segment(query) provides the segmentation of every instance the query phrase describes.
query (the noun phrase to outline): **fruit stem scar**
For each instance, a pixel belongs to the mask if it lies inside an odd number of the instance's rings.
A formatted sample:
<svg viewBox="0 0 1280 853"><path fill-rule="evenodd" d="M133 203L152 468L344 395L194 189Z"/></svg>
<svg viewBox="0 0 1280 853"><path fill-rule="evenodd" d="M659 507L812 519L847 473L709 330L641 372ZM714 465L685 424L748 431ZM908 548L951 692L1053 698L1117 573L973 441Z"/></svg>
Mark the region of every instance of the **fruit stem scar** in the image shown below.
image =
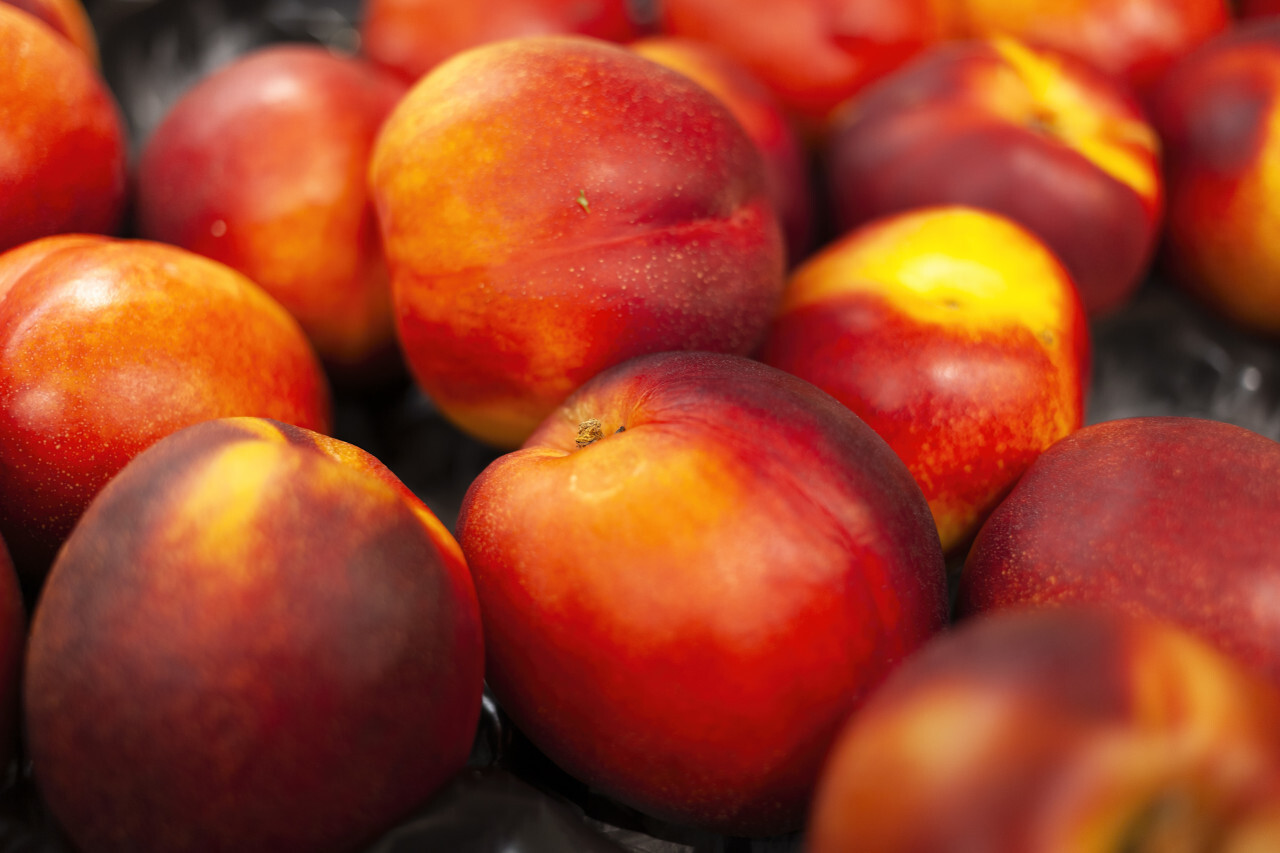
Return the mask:
<svg viewBox="0 0 1280 853"><path fill-rule="evenodd" d="M578 197L576 199L577 204L581 206L584 211L589 213L589 204L585 194L585 189L580 189Z"/></svg>
<svg viewBox="0 0 1280 853"><path fill-rule="evenodd" d="M1032 111L1026 123L1029 128L1041 134L1052 137L1060 136L1060 128L1056 116L1046 108L1037 108Z"/></svg>
<svg viewBox="0 0 1280 853"><path fill-rule="evenodd" d="M583 448L602 438L604 434L602 422L599 419L591 418L579 424L577 435L575 439L575 443L579 448Z"/></svg>

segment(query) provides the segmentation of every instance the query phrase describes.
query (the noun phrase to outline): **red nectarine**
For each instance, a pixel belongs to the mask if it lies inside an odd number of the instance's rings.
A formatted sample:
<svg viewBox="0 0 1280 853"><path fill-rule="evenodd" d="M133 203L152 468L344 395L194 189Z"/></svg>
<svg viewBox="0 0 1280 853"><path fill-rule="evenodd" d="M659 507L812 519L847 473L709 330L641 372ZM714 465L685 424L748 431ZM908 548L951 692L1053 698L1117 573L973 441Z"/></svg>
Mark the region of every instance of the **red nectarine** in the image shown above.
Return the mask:
<svg viewBox="0 0 1280 853"><path fill-rule="evenodd" d="M519 450L497 459L473 482L463 505L457 533L477 585L485 627L489 685L518 726L553 760L587 783L657 817L736 835L779 833L799 828L818 772L836 730L883 676L943 625L946 611L944 567L936 529L919 488L891 449L849 410L807 382L755 361L724 354L670 353L637 358L597 375L554 412Z"/></svg>
<svg viewBox="0 0 1280 853"><path fill-rule="evenodd" d="M37 785L53 814L80 849L126 853L197 851L346 853L371 840L425 800L465 765L482 703L483 641L473 585L455 543L440 525L429 526L397 489L368 473L368 464L346 465L301 436L261 423L214 420L169 435L136 457L97 496L61 551L34 613L24 684L25 723Z"/></svg>
<svg viewBox="0 0 1280 853"><path fill-rule="evenodd" d="M320 364L295 320L257 286L228 267L181 249L147 241L124 241L89 235L61 235L29 243L0 256L0 530L30 593L39 585L56 550L94 494L137 453L162 436L198 421L228 415L261 415L325 432L330 426L330 396Z"/></svg>
<svg viewBox="0 0 1280 853"><path fill-rule="evenodd" d="M682 349L746 353L758 343L783 288L784 250L777 217L767 193L760 153L721 101L687 77L615 45L579 37L551 36L515 39L462 52L425 76L395 108L376 144L370 174L391 273L400 340L413 375L444 414L464 430L498 447L517 447L576 387L605 368L644 353Z"/></svg>

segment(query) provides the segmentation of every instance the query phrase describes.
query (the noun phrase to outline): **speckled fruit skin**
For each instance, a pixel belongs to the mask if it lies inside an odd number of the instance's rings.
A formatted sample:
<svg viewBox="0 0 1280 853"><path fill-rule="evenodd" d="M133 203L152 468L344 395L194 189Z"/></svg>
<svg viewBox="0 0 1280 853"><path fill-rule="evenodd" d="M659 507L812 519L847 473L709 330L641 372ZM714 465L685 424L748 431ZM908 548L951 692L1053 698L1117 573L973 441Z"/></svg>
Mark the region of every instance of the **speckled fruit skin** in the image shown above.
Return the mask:
<svg viewBox="0 0 1280 853"><path fill-rule="evenodd" d="M488 682L513 720L555 762L590 785L659 818L734 835L769 835L799 828L824 755L842 721L888 671L944 625L946 609L944 569L937 534L919 489L889 447L847 409L808 383L752 360L723 354L672 353L638 358L599 375L551 415L521 449L498 458L473 482L462 507L457 534L475 579L485 625ZM579 448L579 425L598 419L602 438Z"/></svg>
<svg viewBox="0 0 1280 853"><path fill-rule="evenodd" d="M1073 56L1124 82L1141 96L1150 91L1177 60L1203 42L1228 27L1231 17L1227 0L937 0L944 8L954 38L986 38L997 35L1008 35Z"/></svg>
<svg viewBox="0 0 1280 853"><path fill-rule="evenodd" d="M889 73L943 36L943 24L931 0L665 0L659 6L660 27L664 34L701 40L718 45L762 80L814 135L821 135L826 120L839 105L873 81Z"/></svg>
<svg viewBox="0 0 1280 853"><path fill-rule="evenodd" d="M99 60L97 38L87 13L80 0L2 0L7 4L27 12L40 19L70 41L83 52L93 66L97 67Z"/></svg>
<svg viewBox="0 0 1280 853"><path fill-rule="evenodd" d="M984 525L969 553L959 585L957 612L971 615L1014 606L1095 602L1175 622L1280 683L1280 527L1280 444L1234 425L1195 418L1138 417L1084 427L1041 455Z"/></svg>
<svg viewBox="0 0 1280 853"><path fill-rule="evenodd" d="M1009 216L1041 237L1069 269L1091 316L1121 307L1141 283L1153 255L1163 208L1158 140L1137 103L1111 79L1077 61L1006 38L944 44L864 93L835 119L825 157L838 226L844 231L883 215L939 204L969 204Z"/></svg>
<svg viewBox="0 0 1280 853"><path fill-rule="evenodd" d="M467 432L498 447L516 448L573 390L603 369L637 355L674 349L747 353L758 343L783 288L785 251L758 150L719 99L684 76L616 45L580 37L548 36L511 40L461 53L424 77L392 112L376 144L370 177L392 276L399 337L414 377L447 417Z"/></svg>
<svg viewBox="0 0 1280 853"><path fill-rule="evenodd" d="M367 470L374 463L344 464L330 442L268 423L218 420L195 425L161 440L131 462L97 497L57 558L33 618L24 684L26 730L37 784L51 811L80 849L100 851L305 851L355 851L424 801L466 764L479 715L483 674L482 636L473 585L456 544L438 523L430 527L399 490Z"/></svg>
<svg viewBox="0 0 1280 853"><path fill-rule="evenodd" d="M180 98L153 133L140 157L136 190L138 230L143 237L180 246L238 269L278 300L299 321L320 356L336 374L354 382L397 360L389 280L367 181L368 162L377 130L408 86L368 63L314 46L286 45L266 48L232 62L202 80Z"/></svg>
<svg viewBox="0 0 1280 853"><path fill-rule="evenodd" d="M792 275L781 309L759 354L760 360L814 383L853 410L884 438L907 465L928 499L946 553L957 553L967 546L987 515L1040 452L1082 425L1090 368L1090 339L1084 311L1070 275L1037 237L1006 218L970 207L927 208L874 221L821 250Z"/></svg>
<svg viewBox="0 0 1280 853"><path fill-rule="evenodd" d="M1266 19L1238 24L1235 29L1210 41L1175 66L1152 96L1151 117L1165 142L1168 209L1162 264L1174 279L1238 325L1269 334L1280 332L1280 245L1275 236L1280 223L1280 45L1280 20Z"/></svg>
<svg viewBox="0 0 1280 853"><path fill-rule="evenodd" d="M995 614L958 625L897 669L842 733L824 771L807 838L812 853L872 850L882 853L977 850L993 853L1124 850L1128 851L1213 850L1259 853L1280 849L1280 694L1201 642L1171 626L1100 611L1071 608Z"/></svg>
<svg viewBox="0 0 1280 853"><path fill-rule="evenodd" d="M640 34L630 12L628 0L466 0L365 0L360 30L362 51L371 59L411 83L454 54L473 47L510 38L554 34L577 34L615 42L627 42Z"/></svg>
<svg viewBox="0 0 1280 853"><path fill-rule="evenodd" d="M29 592L37 588L55 552L95 493L131 458L154 441L182 427L210 418L239 415L270 417L326 433L330 425L330 397L322 367L295 320L257 286L230 268L178 248L139 240L126 241L87 235L61 235L30 243L0 256L0 529Z"/></svg>
<svg viewBox="0 0 1280 853"><path fill-rule="evenodd" d="M43 236L69 232L113 233L120 225L126 201L127 144L123 122L111 94L85 55L43 22L9 4L0 2L0 149L6 153L0 165L0 252Z"/></svg>
<svg viewBox="0 0 1280 853"><path fill-rule="evenodd" d="M696 40L666 36L653 36L633 42L628 46L644 57L684 74L706 88L722 100L759 148L765 163L765 179L786 236L788 262L793 265L807 255L814 241L815 223L815 203L810 183L808 154L789 116L777 98L746 68L713 44Z"/></svg>

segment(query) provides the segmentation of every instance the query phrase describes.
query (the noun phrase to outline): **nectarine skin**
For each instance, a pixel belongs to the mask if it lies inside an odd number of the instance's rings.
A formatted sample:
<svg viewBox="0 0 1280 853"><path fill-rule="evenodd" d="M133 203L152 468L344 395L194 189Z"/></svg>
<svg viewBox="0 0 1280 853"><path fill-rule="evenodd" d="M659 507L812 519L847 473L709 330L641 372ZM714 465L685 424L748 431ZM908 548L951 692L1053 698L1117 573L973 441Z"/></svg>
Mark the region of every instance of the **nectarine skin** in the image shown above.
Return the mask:
<svg viewBox="0 0 1280 853"><path fill-rule="evenodd" d="M721 101L688 78L621 47L580 37L548 36L510 40L461 53L424 77L395 108L376 144L370 177L391 271L399 337L413 376L446 416L466 431L498 447L515 448L578 386L605 368L644 353L672 350L709 350L746 354L758 343L782 290L785 252L776 214L767 193L760 153Z"/></svg>
<svg viewBox="0 0 1280 853"><path fill-rule="evenodd" d="M720 47L764 82L794 114L801 118L813 135L821 136L825 121L838 106L877 79L887 75L940 38L945 32L933 0L663 0L658 9L662 33L710 42Z"/></svg>
<svg viewBox="0 0 1280 853"><path fill-rule="evenodd" d="M799 828L821 762L838 726L888 671L943 626L947 610L942 553L928 508L910 474L879 437L838 402L806 382L754 361L723 354L673 353L638 358L596 376L542 424L521 449L499 458L474 481L463 503L457 534L475 578L485 626L489 684L517 725L559 765L591 785L651 815L735 835L774 834Z"/></svg>
<svg viewBox="0 0 1280 853"><path fill-rule="evenodd" d="M370 59L412 83L443 61L464 50L508 38L554 34L576 34L616 42L627 42L640 34L626 0L446 0L364 0L360 33L362 50Z"/></svg>
<svg viewBox="0 0 1280 853"><path fill-rule="evenodd" d="M1004 217L971 208L941 206L877 219L821 250L791 275L782 307L759 354L761 360L814 383L856 412L890 444L919 482L936 520L944 550L955 554L967 546L985 518L1041 451L1082 426L1090 368L1089 329L1075 284L1055 256L1033 234Z"/></svg>
<svg viewBox="0 0 1280 853"><path fill-rule="evenodd" d="M462 571L466 564L461 550L451 532L413 491L376 457L356 445L313 430L267 418L255 417L229 417L220 419L226 426L233 426L263 440L286 443L312 449L342 464L356 469L381 481L400 494L431 533L444 558L450 562L452 572Z"/></svg>
<svg viewBox="0 0 1280 853"><path fill-rule="evenodd" d="M1166 625L1093 609L1070 608L990 614L956 626L897 669L841 734L824 771L807 839L811 853L873 850L882 853L977 850L987 853L1049 853L1055 851L1275 850L1280 842L1280 741L1275 722L1280 711L1280 692L1188 634Z"/></svg>
<svg viewBox="0 0 1280 853"><path fill-rule="evenodd" d="M845 230L890 213L939 204L971 205L1001 213L1036 233L1061 258L1080 290L1087 311L1095 316L1123 305L1142 282L1152 259L1163 209L1158 140L1138 104L1114 80L1074 59L1006 38L941 45L862 94L835 118L825 155L838 227Z"/></svg>
<svg viewBox="0 0 1280 853"><path fill-rule="evenodd" d="M81 50L32 15L0 1L0 141L5 156L0 163L0 252L37 238L67 232L114 233L122 221L126 200L127 141L123 122L111 93Z"/></svg>
<svg viewBox="0 0 1280 853"><path fill-rule="evenodd" d="M100 493L58 557L33 618L24 693L26 727L37 784L55 817L81 849L100 851L293 851L345 853L369 842L440 788L467 760L479 715L483 672L482 636L473 585L453 543L440 540L395 488L284 433L262 440L272 425L212 420L168 436L138 456Z"/></svg>
<svg viewBox="0 0 1280 853"><path fill-rule="evenodd" d="M96 68L99 62L97 38L88 14L80 0L2 0L10 5L23 10L39 18L79 48Z"/></svg>
<svg viewBox="0 0 1280 853"><path fill-rule="evenodd" d="M330 397L323 370L297 323L261 289L230 268L175 247L138 240L119 240L89 235L60 235L29 243L0 256L0 531L30 592L39 584L55 551L95 493L137 453L162 436L203 419L234 415L263 415L323 432L330 428Z"/></svg>
<svg viewBox="0 0 1280 853"><path fill-rule="evenodd" d="M1234 425L1196 418L1144 417L1105 422L1086 427L1049 448L1032 465L978 533L960 579L957 606L959 614L978 614L1007 607L1067 603L1099 603L1174 622L1280 683L1280 531L1280 443Z"/></svg>
<svg viewBox="0 0 1280 853"><path fill-rule="evenodd" d="M390 285L367 181L368 162L376 133L407 87L398 79L368 63L315 46L283 45L265 48L218 69L184 93L155 130L141 154L136 185L138 230L142 237L181 246L239 270L278 300L300 323L319 354L336 373L355 381L400 358L395 348Z"/></svg>
<svg viewBox="0 0 1280 853"><path fill-rule="evenodd" d="M815 234L815 202L810 184L808 153L783 105L746 67L712 44L691 39L666 36L655 36L633 42L628 46L643 56L685 74L720 98L739 121L760 150L764 160L766 181L785 234L789 264L798 263L810 250Z"/></svg>
<svg viewBox="0 0 1280 853"><path fill-rule="evenodd" d="M1152 96L1151 116L1164 141L1168 208L1162 263L1173 279L1240 326L1269 334L1280 332L1280 254L1275 234L1280 220L1275 174L1280 138L1274 117L1280 109L1280 19L1262 19L1239 24L1230 31L1207 42L1172 68Z"/></svg>
<svg viewBox="0 0 1280 853"><path fill-rule="evenodd" d="M1151 91L1177 60L1229 26L1231 18L1228 0L939 0L946 11L953 37L973 39L1005 34L1073 56L1124 82L1141 96Z"/></svg>

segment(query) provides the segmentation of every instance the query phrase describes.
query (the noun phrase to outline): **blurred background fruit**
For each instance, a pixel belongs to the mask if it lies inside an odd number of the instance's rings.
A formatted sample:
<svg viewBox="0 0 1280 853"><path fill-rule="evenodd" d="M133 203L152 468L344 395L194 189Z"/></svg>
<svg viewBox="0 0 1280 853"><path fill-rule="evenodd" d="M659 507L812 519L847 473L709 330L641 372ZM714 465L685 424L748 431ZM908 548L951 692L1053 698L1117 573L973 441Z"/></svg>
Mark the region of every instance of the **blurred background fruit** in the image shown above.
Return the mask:
<svg viewBox="0 0 1280 853"><path fill-rule="evenodd" d="M1124 82L1140 96L1145 96L1179 57L1230 24L1230 9L1226 0L937 0L953 38L987 38L999 35L1011 36L1035 45L1069 54Z"/></svg>
<svg viewBox="0 0 1280 853"><path fill-rule="evenodd" d="M361 51L374 61L411 83L455 53L487 43L522 36L560 34L578 34L615 42L628 42L641 32L628 0L414 0L365 0L361 9L360 36Z"/></svg>
<svg viewBox="0 0 1280 853"><path fill-rule="evenodd" d="M221 68L184 94L149 138L140 156L137 178L136 222L140 236L185 248L235 268L277 299L299 322L334 379L349 386L377 385L402 369L394 335L389 278L366 179L376 131L407 88L401 81L365 62L311 45L282 45L260 49Z"/></svg>
<svg viewBox="0 0 1280 853"><path fill-rule="evenodd" d="M992 853L1124 849L1143 851L1213 848L1264 853L1280 841L1280 739L1272 722L1280 709L1280 694L1195 638L1168 625L1103 611L1075 609L1006 612L968 622L941 636L897 670L842 734L826 768L814 809L809 849L816 853L869 849L889 853L926 850L983 850Z"/></svg>
<svg viewBox="0 0 1280 853"><path fill-rule="evenodd" d="M826 150L826 166L838 228L846 230L883 215L935 204L964 204L988 209L1011 218L1038 235L1068 268L1090 315L1100 315L1123 305L1143 282L1160 232L1163 202L1158 140L1137 103L1110 77L1069 57L1005 37L940 45L847 103L835 117Z"/></svg>
<svg viewBox="0 0 1280 853"><path fill-rule="evenodd" d="M1211 307L1242 327L1273 335L1280 333L1280 205L1277 199L1277 171L1280 167L1280 126L1274 117L1280 113L1280 18L1248 22L1212 39L1176 64L1152 95L1152 117L1164 143L1168 209L1163 264L1169 275Z"/></svg>
<svg viewBox="0 0 1280 853"><path fill-rule="evenodd" d="M122 226L126 202L127 138L115 99L87 56L39 19L7 3L0 3L0 116L0 189L0 252L41 237L73 231L113 234Z"/></svg>

